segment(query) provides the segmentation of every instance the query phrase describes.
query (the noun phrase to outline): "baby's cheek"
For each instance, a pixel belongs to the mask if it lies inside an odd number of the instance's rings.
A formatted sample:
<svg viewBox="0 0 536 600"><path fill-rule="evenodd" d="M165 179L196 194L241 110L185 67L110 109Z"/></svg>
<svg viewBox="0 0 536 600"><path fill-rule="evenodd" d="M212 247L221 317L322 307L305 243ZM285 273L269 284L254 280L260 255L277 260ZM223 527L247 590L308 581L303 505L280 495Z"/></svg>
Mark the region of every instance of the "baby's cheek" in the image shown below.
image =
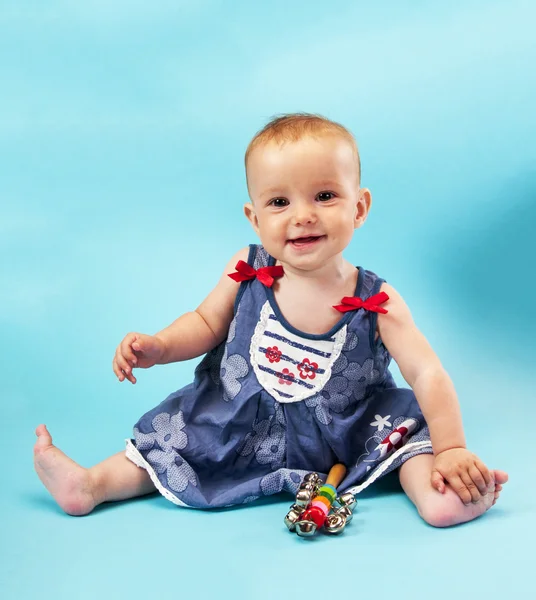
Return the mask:
<svg viewBox="0 0 536 600"><path fill-rule="evenodd" d="M277 250L277 247L284 243L285 239L284 231L275 225L272 224L259 227L259 234L264 247L268 252L268 253L273 255L271 250Z"/></svg>

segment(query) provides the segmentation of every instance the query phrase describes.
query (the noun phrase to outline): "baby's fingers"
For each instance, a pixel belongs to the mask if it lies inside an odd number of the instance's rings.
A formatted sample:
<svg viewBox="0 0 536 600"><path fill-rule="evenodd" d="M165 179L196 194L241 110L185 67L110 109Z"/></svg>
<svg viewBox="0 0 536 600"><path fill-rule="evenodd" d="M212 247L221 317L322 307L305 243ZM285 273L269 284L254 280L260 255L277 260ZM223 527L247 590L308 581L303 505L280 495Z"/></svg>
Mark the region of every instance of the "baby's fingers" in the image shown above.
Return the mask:
<svg viewBox="0 0 536 600"><path fill-rule="evenodd" d="M483 475L476 465L472 465L468 471L469 475L483 497L487 492L487 485Z"/></svg>
<svg viewBox="0 0 536 600"><path fill-rule="evenodd" d="M123 381L124 379L124 375L119 367L115 355L114 358L112 362L112 366L114 373L117 377L119 381Z"/></svg>
<svg viewBox="0 0 536 600"><path fill-rule="evenodd" d="M136 379L134 375L133 375L131 371L129 374L126 374L126 378L133 384L135 384L137 380Z"/></svg>
<svg viewBox="0 0 536 600"><path fill-rule="evenodd" d="M126 377L132 383L136 383L136 379L132 374L132 368L126 359L122 356L119 347L114 358L114 371L118 377L119 381L123 381Z"/></svg>
<svg viewBox="0 0 536 600"><path fill-rule="evenodd" d="M133 365L137 364L137 358L132 348L133 343L135 343L139 336L134 333L130 333L124 338L120 345L120 351L123 357Z"/></svg>
<svg viewBox="0 0 536 600"><path fill-rule="evenodd" d="M482 497L477 487L471 477L468 471L464 471L459 475L470 495L470 502L477 503Z"/></svg>
<svg viewBox="0 0 536 600"><path fill-rule="evenodd" d="M477 467L481 474L485 482L486 487L486 491L490 485L492 481L492 478L490 473L488 469L484 463L479 459L476 459L475 462L476 467Z"/></svg>
<svg viewBox="0 0 536 600"><path fill-rule="evenodd" d="M452 488L458 495L464 504L469 505L472 501L472 496L467 487L461 478L457 474L449 479L449 483Z"/></svg>

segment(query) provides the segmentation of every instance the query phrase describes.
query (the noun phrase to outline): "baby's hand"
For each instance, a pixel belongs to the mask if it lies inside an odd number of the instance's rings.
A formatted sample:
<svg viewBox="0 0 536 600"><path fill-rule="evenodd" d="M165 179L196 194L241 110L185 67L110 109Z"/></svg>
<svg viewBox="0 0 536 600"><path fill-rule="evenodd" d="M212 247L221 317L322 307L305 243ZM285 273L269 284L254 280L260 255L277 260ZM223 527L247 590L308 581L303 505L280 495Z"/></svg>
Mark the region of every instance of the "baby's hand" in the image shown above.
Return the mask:
<svg viewBox="0 0 536 600"><path fill-rule="evenodd" d="M453 448L442 452L435 456L431 478L432 486L443 494L445 490L445 481L449 483L452 488L466 505L477 502L487 493L487 489L491 481L491 477L487 468L476 455L464 448Z"/></svg>
<svg viewBox="0 0 536 600"><path fill-rule="evenodd" d="M132 373L132 368L148 368L153 366L158 363L164 354L165 348L164 342L157 337L143 334L133 333L129 333L117 347L113 361L113 370L121 383L125 378L135 385L136 379Z"/></svg>

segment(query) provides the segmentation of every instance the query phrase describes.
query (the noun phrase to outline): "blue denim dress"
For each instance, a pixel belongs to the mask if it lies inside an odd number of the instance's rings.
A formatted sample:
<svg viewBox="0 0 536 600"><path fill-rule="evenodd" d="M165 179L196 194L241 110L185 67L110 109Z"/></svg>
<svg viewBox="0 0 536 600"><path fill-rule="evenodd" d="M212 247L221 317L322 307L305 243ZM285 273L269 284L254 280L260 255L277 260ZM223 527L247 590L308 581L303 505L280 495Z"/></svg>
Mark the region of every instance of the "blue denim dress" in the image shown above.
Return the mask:
<svg viewBox="0 0 536 600"><path fill-rule="evenodd" d="M283 491L295 493L304 474L313 470L324 476L335 463L344 462L348 471L338 490L357 493L413 456L432 452L429 432L413 392L409 389L397 388L388 367L391 358L380 338L375 339L377 313L361 308L342 314L338 323L326 334L316 335L301 332L287 322L279 309L272 289L255 278L241 283L236 299L234 316L226 341L205 355L196 369L193 383L172 394L138 421L134 428L134 439L127 441L126 456L138 466L146 469L159 492L177 505L199 508L211 508L240 504ZM355 296L365 300L378 293L383 280L370 271L359 268ZM251 245L247 263L255 269L275 265L275 260L260 245Z"/></svg>

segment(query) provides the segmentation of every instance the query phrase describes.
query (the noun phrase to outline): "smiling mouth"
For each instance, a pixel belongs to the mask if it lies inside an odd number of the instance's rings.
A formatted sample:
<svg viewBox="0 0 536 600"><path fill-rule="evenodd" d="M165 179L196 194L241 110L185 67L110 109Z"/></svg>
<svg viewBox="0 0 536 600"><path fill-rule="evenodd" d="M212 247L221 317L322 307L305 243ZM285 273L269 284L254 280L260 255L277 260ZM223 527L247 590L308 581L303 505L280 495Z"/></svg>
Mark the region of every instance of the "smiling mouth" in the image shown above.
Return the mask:
<svg viewBox="0 0 536 600"><path fill-rule="evenodd" d="M319 240L325 236L321 235L317 235L315 236L305 236L293 239L287 240L292 244L298 246L306 245L311 244Z"/></svg>

